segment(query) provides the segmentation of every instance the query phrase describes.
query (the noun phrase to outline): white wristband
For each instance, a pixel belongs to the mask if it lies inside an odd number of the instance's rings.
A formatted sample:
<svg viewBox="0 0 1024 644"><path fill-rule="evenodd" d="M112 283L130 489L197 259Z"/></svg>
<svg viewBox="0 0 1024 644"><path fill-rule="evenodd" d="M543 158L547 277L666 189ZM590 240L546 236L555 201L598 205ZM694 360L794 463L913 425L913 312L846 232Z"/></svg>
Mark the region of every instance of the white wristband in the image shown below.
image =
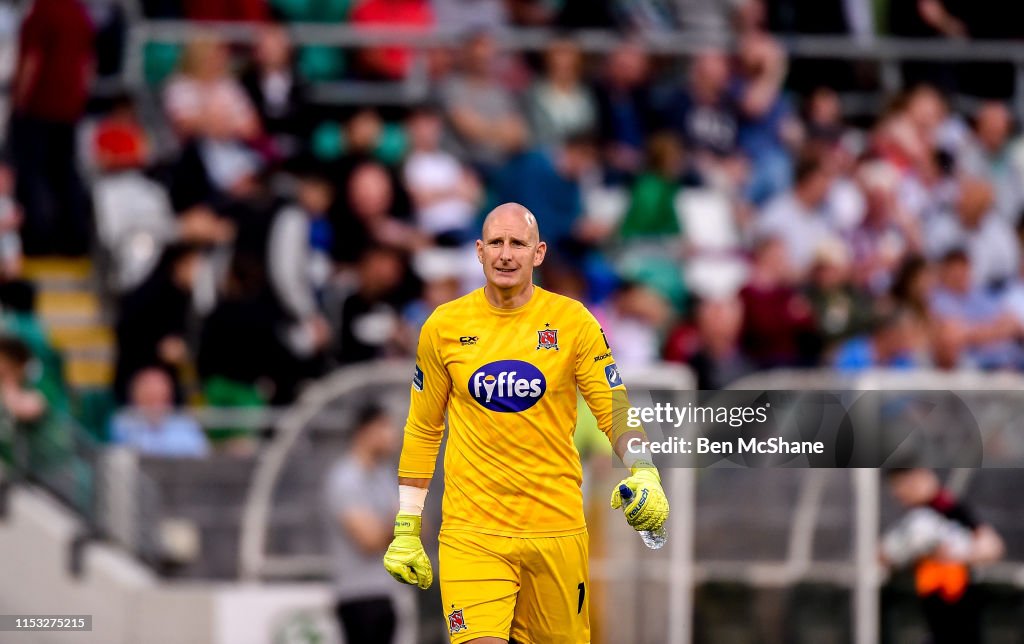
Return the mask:
<svg viewBox="0 0 1024 644"><path fill-rule="evenodd" d="M418 516L422 514L428 489L406 485L399 485L399 499L400 505L399 512L405 514L412 514Z"/></svg>

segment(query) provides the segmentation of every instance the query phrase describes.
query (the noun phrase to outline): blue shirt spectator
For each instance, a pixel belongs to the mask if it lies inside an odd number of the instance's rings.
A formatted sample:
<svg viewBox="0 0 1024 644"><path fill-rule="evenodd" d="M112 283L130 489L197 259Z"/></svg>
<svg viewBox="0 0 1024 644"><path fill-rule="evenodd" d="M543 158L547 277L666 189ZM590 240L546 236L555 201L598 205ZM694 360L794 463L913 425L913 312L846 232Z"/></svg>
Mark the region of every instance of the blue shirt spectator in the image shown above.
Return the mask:
<svg viewBox="0 0 1024 644"><path fill-rule="evenodd" d="M508 161L499 172L494 187L494 196L496 203L519 202L527 208L539 219L544 240L564 252L566 244L572 241L577 220L583 213L583 201L579 178L594 162L593 146L580 140L571 140L556 150L533 150L515 156Z"/></svg>
<svg viewBox="0 0 1024 644"><path fill-rule="evenodd" d="M192 417L179 413L170 413L159 418L153 418L140 411L132 409L118 412L112 420L111 433L113 442L131 447L141 454L148 456L201 458L209 454L209 447L205 437L197 421Z"/></svg>
<svg viewBox="0 0 1024 644"><path fill-rule="evenodd" d="M1014 340L1019 330L1020 325L997 296L972 282L972 259L966 250L954 249L943 259L940 271L940 287L933 292L930 303L931 310L938 319L961 327L964 347L970 362L983 369L1011 368L1021 361L1021 350Z"/></svg>
<svg viewBox="0 0 1024 644"><path fill-rule="evenodd" d="M873 368L909 370L920 366L914 353L915 343L915 327L912 314L906 310L898 310L881 316L876 320L871 334L853 337L839 346L833 358L833 364L838 371L850 374Z"/></svg>
<svg viewBox="0 0 1024 644"><path fill-rule="evenodd" d="M189 457L198 458L206 456L210 450L206 438L197 421L188 415L173 410L173 385L167 373L160 368L150 367L140 371L131 379L130 400L132 406L117 413L111 421L111 438L114 443L128 446L147 456L170 457Z"/></svg>
<svg viewBox="0 0 1024 644"><path fill-rule="evenodd" d="M851 339L840 345L834 358L834 365L838 371L849 373L875 368L881 368L907 370L917 367L912 356L908 354L899 354L892 356L885 360L881 360L876 347L870 336L860 336Z"/></svg>

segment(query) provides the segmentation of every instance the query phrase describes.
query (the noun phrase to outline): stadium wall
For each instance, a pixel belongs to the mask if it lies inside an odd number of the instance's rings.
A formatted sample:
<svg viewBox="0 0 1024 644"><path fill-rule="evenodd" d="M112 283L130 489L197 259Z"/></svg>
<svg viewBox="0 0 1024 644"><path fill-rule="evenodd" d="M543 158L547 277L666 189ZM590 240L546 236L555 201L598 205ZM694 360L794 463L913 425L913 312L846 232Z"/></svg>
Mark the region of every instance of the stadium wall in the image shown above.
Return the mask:
<svg viewBox="0 0 1024 644"><path fill-rule="evenodd" d="M328 610L331 599L330 585L318 583L269 585L247 584L166 583L158 579L152 572L117 549L100 543L90 543L83 549L81 574L73 577L69 564L72 544L84 527L73 515L42 491L21 485L10 492L7 514L0 519L0 550L5 580L0 584L0 614L71 615L92 615L93 632L21 633L16 637L19 644L266 644L276 641L288 641L288 634L316 632L325 644L338 641Z"/></svg>

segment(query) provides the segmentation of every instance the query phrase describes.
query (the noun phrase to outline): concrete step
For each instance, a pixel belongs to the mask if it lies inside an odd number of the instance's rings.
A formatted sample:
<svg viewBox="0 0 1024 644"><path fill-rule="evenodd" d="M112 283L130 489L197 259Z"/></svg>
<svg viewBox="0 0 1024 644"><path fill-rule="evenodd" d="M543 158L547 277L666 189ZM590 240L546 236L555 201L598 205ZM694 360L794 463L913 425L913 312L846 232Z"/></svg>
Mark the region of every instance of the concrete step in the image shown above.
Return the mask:
<svg viewBox="0 0 1024 644"><path fill-rule="evenodd" d="M84 325L60 325L50 328L49 332L51 340L56 348L68 352L73 352L78 350L111 349L114 344L114 335L109 327L95 324L88 324Z"/></svg>
<svg viewBox="0 0 1024 644"><path fill-rule="evenodd" d="M25 278L34 281L50 279L67 279L88 280L92 273L92 261L87 258L31 257L24 260L23 265L23 274Z"/></svg>
<svg viewBox="0 0 1024 644"><path fill-rule="evenodd" d="M113 362L109 359L99 359L82 357L68 356L65 365L65 375L70 387L78 389L108 387L113 381Z"/></svg>
<svg viewBox="0 0 1024 644"><path fill-rule="evenodd" d="M93 290L93 263L89 258L74 259L55 257L27 258L24 265L24 276L35 283L37 290L36 306L38 317L47 329L54 346L65 355L65 377L72 388L79 389L108 387L112 381L115 339L112 330L104 323L101 304Z"/></svg>
<svg viewBox="0 0 1024 644"><path fill-rule="evenodd" d="M61 324L78 325L100 322L100 300L90 291L54 291L42 290L38 293L37 302L37 312L39 316L51 329Z"/></svg>

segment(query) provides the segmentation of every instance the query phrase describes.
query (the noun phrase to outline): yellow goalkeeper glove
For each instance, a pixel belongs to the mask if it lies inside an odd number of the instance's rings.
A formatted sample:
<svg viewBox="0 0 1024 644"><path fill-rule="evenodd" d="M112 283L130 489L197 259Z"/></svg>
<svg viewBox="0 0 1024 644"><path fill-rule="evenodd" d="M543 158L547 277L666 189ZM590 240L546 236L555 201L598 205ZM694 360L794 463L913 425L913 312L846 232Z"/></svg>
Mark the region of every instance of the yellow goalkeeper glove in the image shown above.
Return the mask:
<svg viewBox="0 0 1024 644"><path fill-rule="evenodd" d="M611 500L611 507L618 510L623 504L619 486L624 485L634 492L632 499L627 503L624 512L628 524L638 531L649 530L656 530L663 526L669 515L669 504L662 487L659 474L654 465L648 462L641 461L634 464L631 469L631 476L621 481L614 489Z"/></svg>
<svg viewBox="0 0 1024 644"><path fill-rule="evenodd" d="M394 538L383 558L384 567L399 582L418 586L425 590L431 586L433 578L431 563L420 540L421 516L399 513L395 518Z"/></svg>

